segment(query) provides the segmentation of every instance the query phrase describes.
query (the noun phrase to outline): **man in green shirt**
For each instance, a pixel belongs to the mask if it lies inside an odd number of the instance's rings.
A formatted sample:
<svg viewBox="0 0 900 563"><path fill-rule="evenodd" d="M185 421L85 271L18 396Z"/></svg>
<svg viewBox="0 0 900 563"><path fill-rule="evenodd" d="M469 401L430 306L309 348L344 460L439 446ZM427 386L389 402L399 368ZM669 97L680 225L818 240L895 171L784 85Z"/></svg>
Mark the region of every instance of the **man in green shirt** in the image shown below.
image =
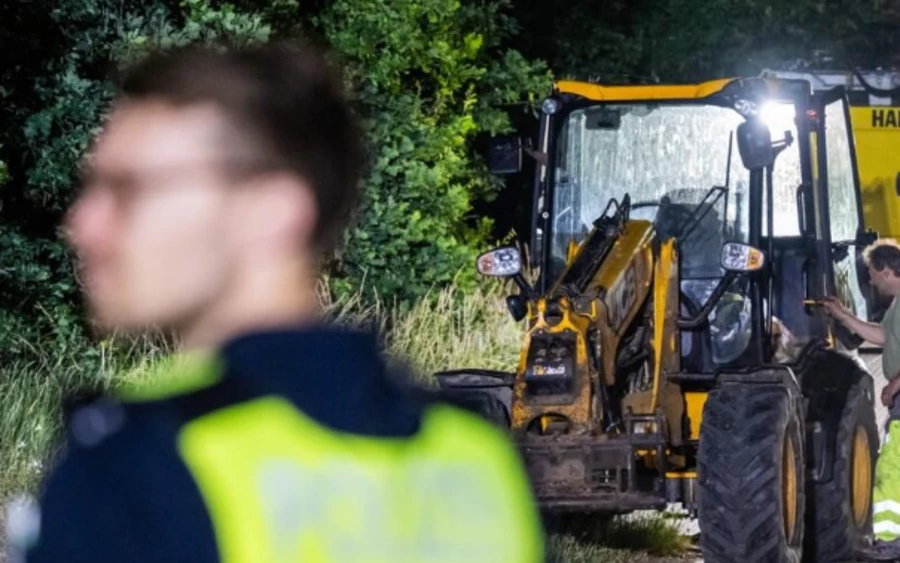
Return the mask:
<svg viewBox="0 0 900 563"><path fill-rule="evenodd" d="M825 306L829 313L848 328L869 342L883 347L883 373L889 383L882 392L882 402L888 408L892 407L893 399L900 390L900 380L897 376L900 371L900 310L897 306L896 299L892 302L881 323L867 322L854 316L844 308L836 298L826 299ZM872 285L883 295L894 297L900 294L900 246L890 238L875 243L865 250L864 257L867 264Z"/></svg>
<svg viewBox="0 0 900 563"><path fill-rule="evenodd" d="M894 298L881 323L871 323L858 318L843 308L839 301L833 298L826 300L825 307L830 314L849 329L869 342L883 347L883 373L888 382L882 390L881 401L890 411L886 434L876 467L873 497L873 530L877 541L870 556L879 560L894 560L900 558L900 401L895 401L900 390L900 308L897 304L897 297L900 293L900 247L894 240L881 240L866 248L864 255L872 284L881 294Z"/></svg>

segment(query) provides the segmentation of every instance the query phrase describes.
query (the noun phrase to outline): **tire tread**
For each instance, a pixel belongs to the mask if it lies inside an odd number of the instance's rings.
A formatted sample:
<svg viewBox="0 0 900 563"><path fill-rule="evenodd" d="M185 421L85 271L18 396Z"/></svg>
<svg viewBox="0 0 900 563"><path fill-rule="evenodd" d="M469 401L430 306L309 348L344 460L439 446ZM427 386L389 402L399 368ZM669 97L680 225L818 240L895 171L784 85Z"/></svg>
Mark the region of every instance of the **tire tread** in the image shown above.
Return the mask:
<svg viewBox="0 0 900 563"><path fill-rule="evenodd" d="M788 388L778 385L744 384L727 384L712 391L706 403L701 430L699 461L699 514L701 529L701 548L705 563L748 562L796 563L800 561L802 546L787 546L784 538L781 511L781 433L793 423L799 429L799 421ZM797 485L801 509L799 526L803 526L802 441L794 437L801 470Z"/></svg>

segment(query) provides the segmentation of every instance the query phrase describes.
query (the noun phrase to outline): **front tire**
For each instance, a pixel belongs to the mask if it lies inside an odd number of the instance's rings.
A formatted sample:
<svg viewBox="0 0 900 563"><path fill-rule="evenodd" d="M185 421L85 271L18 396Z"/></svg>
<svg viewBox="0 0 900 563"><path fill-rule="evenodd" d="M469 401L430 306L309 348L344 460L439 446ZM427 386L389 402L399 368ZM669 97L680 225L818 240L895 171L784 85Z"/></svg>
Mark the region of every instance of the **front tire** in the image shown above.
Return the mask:
<svg viewBox="0 0 900 563"><path fill-rule="evenodd" d="M699 516L701 531L700 545L705 563L759 562L800 563L802 556L805 470L803 450L802 423L794 397L787 387L779 385L728 383L710 392L705 406L700 435L699 461Z"/></svg>

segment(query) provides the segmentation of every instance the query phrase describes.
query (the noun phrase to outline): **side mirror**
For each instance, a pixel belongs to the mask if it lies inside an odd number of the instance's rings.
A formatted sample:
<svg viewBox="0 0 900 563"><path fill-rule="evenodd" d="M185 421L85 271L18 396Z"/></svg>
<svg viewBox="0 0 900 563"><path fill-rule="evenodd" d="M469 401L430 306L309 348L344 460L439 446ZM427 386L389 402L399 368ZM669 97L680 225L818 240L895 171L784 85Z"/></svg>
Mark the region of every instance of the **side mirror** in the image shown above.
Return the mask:
<svg viewBox="0 0 900 563"><path fill-rule="evenodd" d="M723 245L721 256L721 267L727 271L741 273L757 271L761 269L765 263L765 256L759 249L747 244L735 242L730 242Z"/></svg>
<svg viewBox="0 0 900 563"><path fill-rule="evenodd" d="M757 169L769 166L775 161L775 153L772 142L771 133L768 127L761 119L752 118L737 127L737 141L739 153L743 163L747 169Z"/></svg>
<svg viewBox="0 0 900 563"><path fill-rule="evenodd" d="M522 152L523 154L522 138L517 136L498 136L490 139L488 150L488 166L491 173L497 175L505 175L517 173L521 171L523 163Z"/></svg>
<svg viewBox="0 0 900 563"><path fill-rule="evenodd" d="M516 276L521 273L522 267L521 255L516 247L502 247L486 252L478 257L476 263L477 269L479 273L486 276L501 277L507 277Z"/></svg>

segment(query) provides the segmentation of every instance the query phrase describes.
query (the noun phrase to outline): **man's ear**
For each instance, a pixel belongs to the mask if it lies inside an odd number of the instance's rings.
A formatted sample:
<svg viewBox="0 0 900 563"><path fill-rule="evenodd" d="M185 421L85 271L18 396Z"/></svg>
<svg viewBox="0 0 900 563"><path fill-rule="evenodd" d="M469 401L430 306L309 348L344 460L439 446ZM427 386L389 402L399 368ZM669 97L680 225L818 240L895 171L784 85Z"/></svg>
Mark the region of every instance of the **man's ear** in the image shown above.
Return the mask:
<svg viewBox="0 0 900 563"><path fill-rule="evenodd" d="M317 213L315 199L312 190L305 181L287 173L271 173L252 179L239 189L235 198L231 224L239 244L248 244L259 250L288 246L307 248L311 248Z"/></svg>

